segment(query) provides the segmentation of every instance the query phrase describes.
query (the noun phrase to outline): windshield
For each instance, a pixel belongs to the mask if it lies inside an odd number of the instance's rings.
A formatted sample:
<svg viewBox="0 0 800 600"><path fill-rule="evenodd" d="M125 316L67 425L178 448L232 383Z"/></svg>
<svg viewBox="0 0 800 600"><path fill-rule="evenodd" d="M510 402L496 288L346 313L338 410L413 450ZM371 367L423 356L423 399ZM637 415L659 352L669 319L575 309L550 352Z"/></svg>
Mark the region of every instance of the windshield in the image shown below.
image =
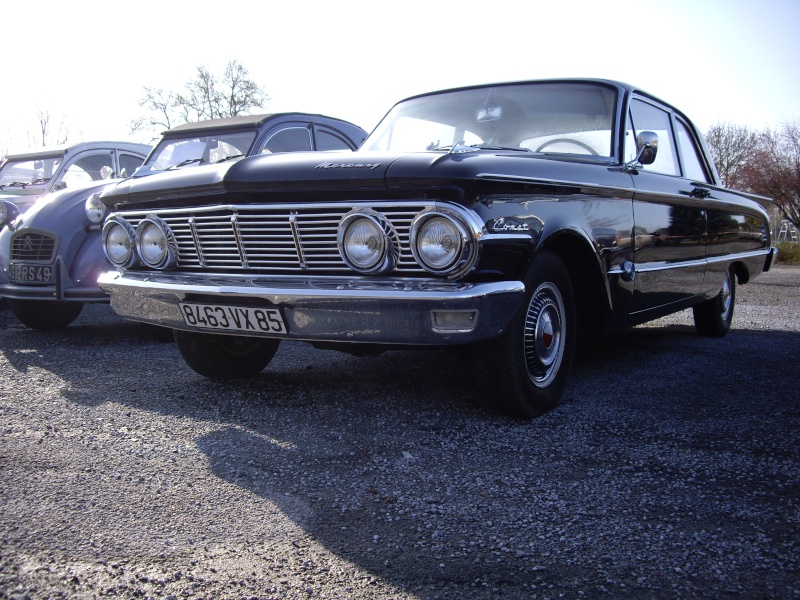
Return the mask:
<svg viewBox="0 0 800 600"><path fill-rule="evenodd" d="M612 140L616 91L601 84L559 82L506 85L463 90L425 96L403 102L394 107L365 142L360 151L392 151L396 152L447 151L457 144L559 154L576 154L606 157L613 156Z"/></svg>
<svg viewBox="0 0 800 600"><path fill-rule="evenodd" d="M0 168L0 186L20 186L34 184L43 184L53 177L62 161L64 156L59 156L39 159L34 159L14 161L7 161Z"/></svg>
<svg viewBox="0 0 800 600"><path fill-rule="evenodd" d="M256 135L256 130L244 132L226 133L180 138L171 138L162 140L136 174L140 174L144 171L159 171L221 162L237 157L247 155Z"/></svg>

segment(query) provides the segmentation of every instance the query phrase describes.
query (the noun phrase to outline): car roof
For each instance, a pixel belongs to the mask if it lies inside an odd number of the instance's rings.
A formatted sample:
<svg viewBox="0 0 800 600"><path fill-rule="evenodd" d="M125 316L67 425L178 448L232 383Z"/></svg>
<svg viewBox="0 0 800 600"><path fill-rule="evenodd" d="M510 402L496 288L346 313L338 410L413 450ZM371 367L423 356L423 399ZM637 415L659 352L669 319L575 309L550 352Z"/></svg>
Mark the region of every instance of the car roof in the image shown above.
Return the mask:
<svg viewBox="0 0 800 600"><path fill-rule="evenodd" d="M269 120L293 117L312 120L328 120L343 123L348 123L340 119L318 114L295 112L285 112L283 113L272 113L253 115L244 115L186 123L177 126L163 132L162 135L166 137L178 134L184 134L188 132L201 132L214 130L244 128L258 128Z"/></svg>
<svg viewBox="0 0 800 600"><path fill-rule="evenodd" d="M56 157L64 156L68 154L86 150L105 149L115 148L121 150L134 152L146 155L151 149L151 145L130 142L114 141L91 141L73 144L44 147L21 152L7 154L5 159L14 161Z"/></svg>

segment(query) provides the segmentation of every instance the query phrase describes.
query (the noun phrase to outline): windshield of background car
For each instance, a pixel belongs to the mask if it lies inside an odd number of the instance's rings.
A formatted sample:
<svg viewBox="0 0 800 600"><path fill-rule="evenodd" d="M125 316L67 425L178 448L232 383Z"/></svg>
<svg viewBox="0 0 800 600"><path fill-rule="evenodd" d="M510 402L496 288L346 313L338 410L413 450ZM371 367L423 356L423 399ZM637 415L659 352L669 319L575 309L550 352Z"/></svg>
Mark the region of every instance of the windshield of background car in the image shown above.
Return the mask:
<svg viewBox="0 0 800 600"><path fill-rule="evenodd" d="M448 150L456 144L507 148L552 154L585 155L609 158L613 155L613 137L616 91L601 84L559 82L555 83L518 84L469 89L428 95L401 102L393 108L362 146L361 151L382 151L405 152Z"/></svg>
<svg viewBox="0 0 800 600"><path fill-rule="evenodd" d="M194 166L221 162L235 157L247 155L256 136L256 130L244 132L215 134L182 138L171 138L162 140L137 173L142 175L142 171L159 171L177 167L177 165L186 166Z"/></svg>
<svg viewBox="0 0 800 600"><path fill-rule="evenodd" d="M48 158L13 161L9 161L4 164L0 170L0 185L5 186L16 184L43 184L53 177L62 161L62 156Z"/></svg>

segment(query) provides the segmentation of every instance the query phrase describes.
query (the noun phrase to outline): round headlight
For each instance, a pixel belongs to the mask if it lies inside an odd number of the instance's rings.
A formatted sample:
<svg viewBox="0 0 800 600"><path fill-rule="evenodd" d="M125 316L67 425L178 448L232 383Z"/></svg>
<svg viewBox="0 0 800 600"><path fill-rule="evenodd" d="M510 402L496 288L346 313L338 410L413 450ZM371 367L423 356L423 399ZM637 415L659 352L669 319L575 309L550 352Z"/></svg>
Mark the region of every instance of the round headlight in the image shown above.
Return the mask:
<svg viewBox="0 0 800 600"><path fill-rule="evenodd" d="M359 218L352 221L343 233L342 247L345 259L356 269L362 271L369 271L381 263L386 250L386 241L384 233L374 221L368 218Z"/></svg>
<svg viewBox="0 0 800 600"><path fill-rule="evenodd" d="M131 266L136 260L136 256L134 250L134 231L131 225L125 220L112 218L105 223L103 230L103 247L105 255L111 263L117 266L127 268Z"/></svg>
<svg viewBox="0 0 800 600"><path fill-rule="evenodd" d="M136 232L136 248L143 262L148 266L159 269L172 268L177 262L177 247L172 232L167 224L161 219L154 215L150 215L139 223Z"/></svg>
<svg viewBox="0 0 800 600"><path fill-rule="evenodd" d="M89 221L94 224L98 224L102 222L106 212L106 207L100 200L100 193L96 193L89 196L85 203L85 212Z"/></svg>
<svg viewBox="0 0 800 600"><path fill-rule="evenodd" d="M412 249L416 258L424 268L430 271L440 273L445 272L458 262L462 255L465 237L464 231L451 219L442 215L437 215L426 219L419 226L415 232L415 237Z"/></svg>
<svg viewBox="0 0 800 600"><path fill-rule="evenodd" d="M0 201L0 228L6 224L7 212L7 210L4 202Z"/></svg>
<svg viewBox="0 0 800 600"><path fill-rule="evenodd" d="M391 224L380 214L368 209L356 209L347 214L342 220L339 225L337 240L340 254L345 263L353 269L364 274L386 273L394 269L396 265L400 250L398 238Z"/></svg>

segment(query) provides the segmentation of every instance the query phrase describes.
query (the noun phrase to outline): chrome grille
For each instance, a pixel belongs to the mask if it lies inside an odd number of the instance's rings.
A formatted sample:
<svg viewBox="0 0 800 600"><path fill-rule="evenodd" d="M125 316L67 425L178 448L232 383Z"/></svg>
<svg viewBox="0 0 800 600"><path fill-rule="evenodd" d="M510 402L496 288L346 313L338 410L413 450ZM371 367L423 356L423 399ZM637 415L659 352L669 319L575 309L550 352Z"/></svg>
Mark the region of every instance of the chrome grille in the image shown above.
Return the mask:
<svg viewBox="0 0 800 600"><path fill-rule="evenodd" d="M11 260L26 262L40 261L45 262L52 262L56 246L56 239L54 236L41 233L27 232L21 232L12 239L11 246Z"/></svg>
<svg viewBox="0 0 800 600"><path fill-rule="evenodd" d="M179 259L177 269L201 269L199 268L293 272L310 272L351 271L339 254L337 244L338 225L342 218L354 208L371 209L384 215L394 225L402 249L396 271L408 273L424 273L414 259L410 247L410 230L413 219L423 210L433 207L433 203L379 203L287 205L236 205L204 208L143 211L122 211L118 213L135 227L148 215L155 214L166 222L174 233L178 248Z"/></svg>

